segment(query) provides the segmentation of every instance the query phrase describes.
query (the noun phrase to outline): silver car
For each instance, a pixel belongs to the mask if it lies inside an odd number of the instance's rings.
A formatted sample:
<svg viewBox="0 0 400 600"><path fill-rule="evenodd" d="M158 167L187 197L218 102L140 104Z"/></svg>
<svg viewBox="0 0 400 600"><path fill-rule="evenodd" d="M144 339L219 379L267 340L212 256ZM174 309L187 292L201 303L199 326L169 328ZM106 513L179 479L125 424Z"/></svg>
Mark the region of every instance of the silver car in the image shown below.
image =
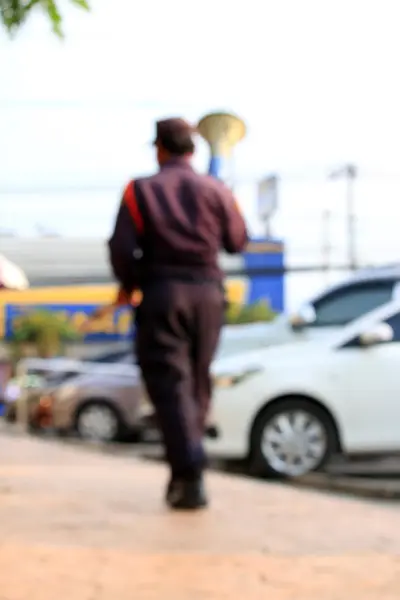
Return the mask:
<svg viewBox="0 0 400 600"><path fill-rule="evenodd" d="M139 373L134 365L125 370L121 369L113 371L104 367L102 371L81 374L69 379L60 385L47 391L44 395L50 409L52 418L52 426L60 432L75 431L81 438L108 442L122 439L129 435L140 432L143 420L152 411L146 400Z"/></svg>
<svg viewBox="0 0 400 600"><path fill-rule="evenodd" d="M35 413L40 406L40 414L45 415L46 426L50 425L61 433L75 431L81 438L105 441L119 440L133 433L138 433L141 428L140 421L142 415L147 414L150 410L146 401L140 379L140 375L131 351L108 353L88 360L52 359L30 359L23 362L22 367L29 373L40 373L43 382L40 389L27 395L30 414Z"/></svg>

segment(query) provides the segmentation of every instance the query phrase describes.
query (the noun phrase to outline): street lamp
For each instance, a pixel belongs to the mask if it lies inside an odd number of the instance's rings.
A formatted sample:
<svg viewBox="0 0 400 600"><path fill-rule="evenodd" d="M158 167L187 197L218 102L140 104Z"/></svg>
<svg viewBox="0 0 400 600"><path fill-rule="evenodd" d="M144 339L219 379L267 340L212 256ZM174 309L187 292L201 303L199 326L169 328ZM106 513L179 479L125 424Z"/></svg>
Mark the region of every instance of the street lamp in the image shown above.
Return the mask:
<svg viewBox="0 0 400 600"><path fill-rule="evenodd" d="M271 237L271 219L278 207L278 201L279 177L277 174L273 174L266 177L259 181L257 190L258 214L259 218L265 226L267 239Z"/></svg>
<svg viewBox="0 0 400 600"><path fill-rule="evenodd" d="M348 164L330 173L329 179L333 179L344 178L346 181L346 214L347 236L348 260L348 265L351 270L356 270L357 266L357 254L356 231L356 221L354 201L354 183L357 176L357 169L353 164Z"/></svg>

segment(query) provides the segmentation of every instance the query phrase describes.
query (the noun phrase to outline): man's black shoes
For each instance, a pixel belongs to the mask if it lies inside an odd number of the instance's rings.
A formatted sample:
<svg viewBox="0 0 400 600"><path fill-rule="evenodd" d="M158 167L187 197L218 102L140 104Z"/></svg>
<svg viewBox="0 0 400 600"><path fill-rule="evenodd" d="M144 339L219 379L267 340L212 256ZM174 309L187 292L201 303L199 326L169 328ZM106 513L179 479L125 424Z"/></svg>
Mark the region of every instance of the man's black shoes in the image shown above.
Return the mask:
<svg viewBox="0 0 400 600"><path fill-rule="evenodd" d="M192 481L172 479L168 485L166 495L166 503L171 509L178 510L198 510L206 507L208 503L204 488L203 480L199 479Z"/></svg>

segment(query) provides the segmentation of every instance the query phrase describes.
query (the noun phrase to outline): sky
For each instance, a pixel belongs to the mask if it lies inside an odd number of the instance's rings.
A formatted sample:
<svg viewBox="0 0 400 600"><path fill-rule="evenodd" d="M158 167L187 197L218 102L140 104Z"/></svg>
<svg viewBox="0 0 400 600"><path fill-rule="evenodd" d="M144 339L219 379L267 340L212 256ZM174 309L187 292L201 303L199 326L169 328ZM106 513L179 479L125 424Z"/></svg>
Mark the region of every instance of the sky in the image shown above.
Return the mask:
<svg viewBox="0 0 400 600"><path fill-rule="evenodd" d="M12 41L0 31L0 228L17 230L22 235L33 235L37 223L66 235L108 236L122 187L128 178L153 171L155 164L151 144L155 118L181 115L195 122L208 111L231 110L245 118L249 133L235 151L235 189L254 236L265 231L257 217L256 180L272 172L280 173L279 210L273 222L273 232L287 241L291 262L306 262L322 252L328 236L330 261L346 259L345 182L326 180L331 170L350 160L360 168L355 188L357 245L360 262L395 261L400 248L397 223L400 216L400 89L398 75L400 5L394 0L248 0L244 3L223 0L183 1L92 0L92 11L87 14L63 2L66 40L60 41L51 35L47 21L36 15ZM206 144L200 140L194 166L205 172L209 158Z"/></svg>

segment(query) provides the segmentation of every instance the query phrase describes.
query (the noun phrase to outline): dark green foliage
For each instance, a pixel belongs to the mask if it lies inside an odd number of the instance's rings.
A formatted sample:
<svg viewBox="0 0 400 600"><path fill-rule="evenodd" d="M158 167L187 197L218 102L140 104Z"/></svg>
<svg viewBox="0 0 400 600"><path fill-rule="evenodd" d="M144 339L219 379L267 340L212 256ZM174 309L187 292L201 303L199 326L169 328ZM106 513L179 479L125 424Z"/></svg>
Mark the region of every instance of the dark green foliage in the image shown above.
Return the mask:
<svg viewBox="0 0 400 600"><path fill-rule="evenodd" d="M47 16L51 24L54 33L60 37L63 37L62 26L62 15L60 11L60 0L0 0L0 15L1 21L8 32L12 34L19 30L35 9L40 11ZM89 10L89 5L87 0L67 0L71 3L85 10Z"/></svg>

